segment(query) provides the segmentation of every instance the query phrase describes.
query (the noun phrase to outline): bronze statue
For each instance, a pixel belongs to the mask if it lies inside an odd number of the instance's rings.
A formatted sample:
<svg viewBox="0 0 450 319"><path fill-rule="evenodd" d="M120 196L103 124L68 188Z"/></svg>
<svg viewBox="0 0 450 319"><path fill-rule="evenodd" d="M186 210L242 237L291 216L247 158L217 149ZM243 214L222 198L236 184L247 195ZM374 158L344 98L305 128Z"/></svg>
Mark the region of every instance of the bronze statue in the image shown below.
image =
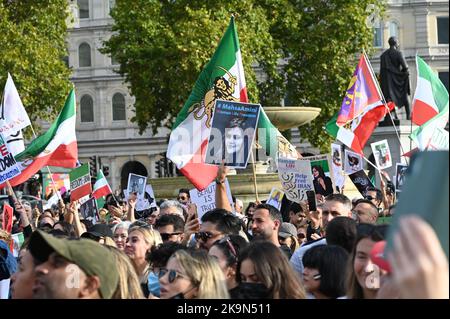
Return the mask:
<svg viewBox="0 0 450 319"><path fill-rule="evenodd" d="M383 53L380 57L381 66L380 71L381 85L381 89L386 100L386 102L393 101L398 108L405 107L406 114L408 121L410 118L410 104L408 96L410 92L409 73L407 64L402 53L398 50L399 44L396 37L390 37L388 41L390 48ZM394 111L394 115L395 119L398 119L395 110Z"/></svg>

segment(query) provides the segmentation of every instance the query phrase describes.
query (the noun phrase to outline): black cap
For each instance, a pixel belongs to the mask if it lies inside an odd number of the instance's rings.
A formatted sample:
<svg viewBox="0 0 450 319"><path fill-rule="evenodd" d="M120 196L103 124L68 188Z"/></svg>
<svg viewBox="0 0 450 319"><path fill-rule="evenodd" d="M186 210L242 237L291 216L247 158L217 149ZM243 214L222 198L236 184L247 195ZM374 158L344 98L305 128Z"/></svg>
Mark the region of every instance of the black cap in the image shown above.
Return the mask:
<svg viewBox="0 0 450 319"><path fill-rule="evenodd" d="M113 238L113 234L111 229L108 225L104 224L95 224L87 230L87 232L82 234L81 237L85 237L91 235L97 237L108 237ZM85 234L86 234L86 236L82 236Z"/></svg>

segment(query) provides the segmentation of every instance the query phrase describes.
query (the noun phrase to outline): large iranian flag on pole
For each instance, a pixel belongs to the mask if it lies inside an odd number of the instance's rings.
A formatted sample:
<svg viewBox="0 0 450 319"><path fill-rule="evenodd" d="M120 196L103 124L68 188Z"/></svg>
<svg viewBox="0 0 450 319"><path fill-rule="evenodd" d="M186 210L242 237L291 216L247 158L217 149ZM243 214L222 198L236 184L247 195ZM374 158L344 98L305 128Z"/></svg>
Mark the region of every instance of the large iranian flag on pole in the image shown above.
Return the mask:
<svg viewBox="0 0 450 319"><path fill-rule="evenodd" d="M416 56L417 70L417 84L413 102L412 117L413 123L421 126L411 133L411 139L415 142L420 150L426 150L430 141L436 129L443 129L446 125L448 121L449 109L449 95L447 90L439 78L427 64L418 56Z"/></svg>
<svg viewBox="0 0 450 319"><path fill-rule="evenodd" d="M47 132L34 139L26 149L14 157L21 167L22 173L10 180L10 185L15 186L21 184L26 181L43 167L48 165L51 166L70 168L76 167L78 155L77 143L75 131L76 123L76 107L74 90L72 89L67 98L64 106L57 118L50 127ZM0 188L6 186L2 184Z"/></svg>
<svg viewBox="0 0 450 319"><path fill-rule="evenodd" d="M205 164L204 162L214 108L214 103L216 99L235 101L248 102L244 72L237 33L233 16L229 25L216 50L210 61L201 72L187 101L178 115L172 128L167 153L167 157L175 163L177 167L190 182L199 190L205 189L216 176L219 167Z"/></svg>
<svg viewBox="0 0 450 319"><path fill-rule="evenodd" d="M112 193L112 191L108 183L106 178L103 173L101 169L97 174L97 178L93 188L93 196L95 199L99 199L99 198L107 195Z"/></svg>

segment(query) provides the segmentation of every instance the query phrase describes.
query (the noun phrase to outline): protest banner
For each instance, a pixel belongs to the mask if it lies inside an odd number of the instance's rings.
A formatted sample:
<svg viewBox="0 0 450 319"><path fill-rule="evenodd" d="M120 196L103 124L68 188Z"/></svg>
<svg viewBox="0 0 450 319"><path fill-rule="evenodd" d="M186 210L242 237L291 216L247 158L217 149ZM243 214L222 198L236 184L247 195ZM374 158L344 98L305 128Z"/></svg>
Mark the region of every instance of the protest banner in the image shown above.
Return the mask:
<svg viewBox="0 0 450 319"><path fill-rule="evenodd" d="M311 168L311 164L309 160L298 160L284 159L280 158L278 161L278 173L281 184L284 192L287 198L292 201L299 203L302 201L307 200L307 196L306 192L310 190L314 190L314 186L312 176Z"/></svg>
<svg viewBox="0 0 450 319"><path fill-rule="evenodd" d="M255 137L256 128L258 121L261 105L220 100L216 100L206 154L205 163L219 165L224 161L225 166L236 168L246 168L252 147L251 147Z"/></svg>
<svg viewBox="0 0 450 319"><path fill-rule="evenodd" d="M284 193L280 190L274 187L272 189L268 199L267 199L266 203L275 207L279 210L281 209L282 200L284 196Z"/></svg>
<svg viewBox="0 0 450 319"><path fill-rule="evenodd" d="M91 197L82 204L80 206L80 212L84 219L89 220L93 223L91 224L96 224L98 221L99 217L98 210L96 202L96 199L93 197Z"/></svg>
<svg viewBox="0 0 450 319"><path fill-rule="evenodd" d="M3 215L2 228L7 232L11 234L12 230L13 220L13 209L10 205L5 202L4 204L3 202Z"/></svg>
<svg viewBox="0 0 450 319"><path fill-rule="evenodd" d="M69 173L70 179L70 189L71 191L70 196L70 200L73 201L77 200L85 196L91 194L92 190L90 171L89 163L86 163L76 168Z"/></svg>
<svg viewBox="0 0 450 319"><path fill-rule="evenodd" d="M204 191L200 191L195 188L189 191L191 200L192 203L196 204L197 208L198 218L200 219L207 212L211 210L216 208L215 196L216 186L216 181L210 183L208 187ZM226 178L225 184L227 196L230 204L232 207L233 202L229 184Z"/></svg>
<svg viewBox="0 0 450 319"><path fill-rule="evenodd" d="M331 156L328 154L323 154L321 155L305 157L299 160L310 160L311 171L313 180L314 189L315 193L323 196L327 196L333 193L335 189L334 184L334 175L332 171Z"/></svg>
<svg viewBox="0 0 450 319"><path fill-rule="evenodd" d="M129 194L136 193L137 197L137 199L139 199L143 200L145 196L145 189L147 178L146 176L139 175L131 173L130 172L128 179L127 190L127 194Z"/></svg>
<svg viewBox="0 0 450 319"><path fill-rule="evenodd" d="M349 175L350 179L361 194L364 197L366 194L367 188L372 187L374 187L364 170L361 170L356 172Z"/></svg>
<svg viewBox="0 0 450 319"><path fill-rule="evenodd" d="M4 140L0 134L0 184L15 177L15 176L20 175L21 171L20 167L17 163L13 155L9 150L7 144Z"/></svg>
<svg viewBox="0 0 450 319"><path fill-rule="evenodd" d="M392 166L392 158L388 143L387 139L379 141L372 143L371 144L372 152L374 156L376 164L379 169L384 169L388 168Z"/></svg>
<svg viewBox="0 0 450 319"><path fill-rule="evenodd" d="M409 166L401 163L397 163L396 166L395 186L396 193L397 192L401 192L402 190L406 174L408 167Z"/></svg>
<svg viewBox="0 0 450 319"><path fill-rule="evenodd" d="M363 168L363 160L361 155L355 152L345 149L344 155L344 172L349 175L359 171L364 169Z"/></svg>
<svg viewBox="0 0 450 319"><path fill-rule="evenodd" d="M343 162L342 149L340 144L332 143L331 146L331 158L333 177L335 182L335 186L337 187L339 191L341 191L345 183L345 177L343 167Z"/></svg>

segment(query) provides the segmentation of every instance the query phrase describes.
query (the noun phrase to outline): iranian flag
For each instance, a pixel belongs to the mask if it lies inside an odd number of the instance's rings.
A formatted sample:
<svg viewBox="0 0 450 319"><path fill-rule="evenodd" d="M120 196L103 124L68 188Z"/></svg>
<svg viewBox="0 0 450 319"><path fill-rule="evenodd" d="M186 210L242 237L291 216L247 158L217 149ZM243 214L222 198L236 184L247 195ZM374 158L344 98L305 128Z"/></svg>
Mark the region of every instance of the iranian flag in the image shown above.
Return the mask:
<svg viewBox="0 0 450 319"><path fill-rule="evenodd" d="M244 72L237 33L233 16L229 25L216 50L210 61L201 72L187 101L178 115L173 126L168 145L167 156L193 185L199 190L204 190L213 180L216 176L219 167L205 164L206 149L210 132L215 100L219 99L233 101L248 102Z"/></svg>
<svg viewBox="0 0 450 319"><path fill-rule="evenodd" d="M85 196L90 194L92 191L92 187L90 173L89 163L86 163L74 169L69 173L70 181L70 200L73 201L77 200Z"/></svg>
<svg viewBox="0 0 450 319"><path fill-rule="evenodd" d="M101 169L97 174L97 178L93 188L93 196L95 199L99 199L99 198L107 195L112 193L112 191Z"/></svg>
<svg viewBox="0 0 450 319"><path fill-rule="evenodd" d="M76 167L76 163L78 156L77 142L75 133L76 119L76 107L74 90L72 88L62 110L55 121L50 127L47 132L34 139L26 149L15 157L22 171L22 173L9 181L12 186L16 186L23 183L36 173L43 167L48 165L51 166L70 168ZM5 187L3 183L0 188Z"/></svg>
<svg viewBox="0 0 450 319"><path fill-rule="evenodd" d="M390 101L386 106L382 104L377 104L369 106L362 114L353 121L349 127L342 126L338 126L337 122L338 116L338 112L333 116L326 125L326 129L329 134L359 154L363 155L363 148L381 119L394 109L395 105Z"/></svg>
<svg viewBox="0 0 450 319"><path fill-rule="evenodd" d="M410 136L413 141L417 144L418 148L422 151L426 149L436 129L443 129L446 125L448 121L449 109L449 94L442 82L432 69L418 56L416 56L417 72L417 84L413 101L412 116L412 122L420 126Z"/></svg>

